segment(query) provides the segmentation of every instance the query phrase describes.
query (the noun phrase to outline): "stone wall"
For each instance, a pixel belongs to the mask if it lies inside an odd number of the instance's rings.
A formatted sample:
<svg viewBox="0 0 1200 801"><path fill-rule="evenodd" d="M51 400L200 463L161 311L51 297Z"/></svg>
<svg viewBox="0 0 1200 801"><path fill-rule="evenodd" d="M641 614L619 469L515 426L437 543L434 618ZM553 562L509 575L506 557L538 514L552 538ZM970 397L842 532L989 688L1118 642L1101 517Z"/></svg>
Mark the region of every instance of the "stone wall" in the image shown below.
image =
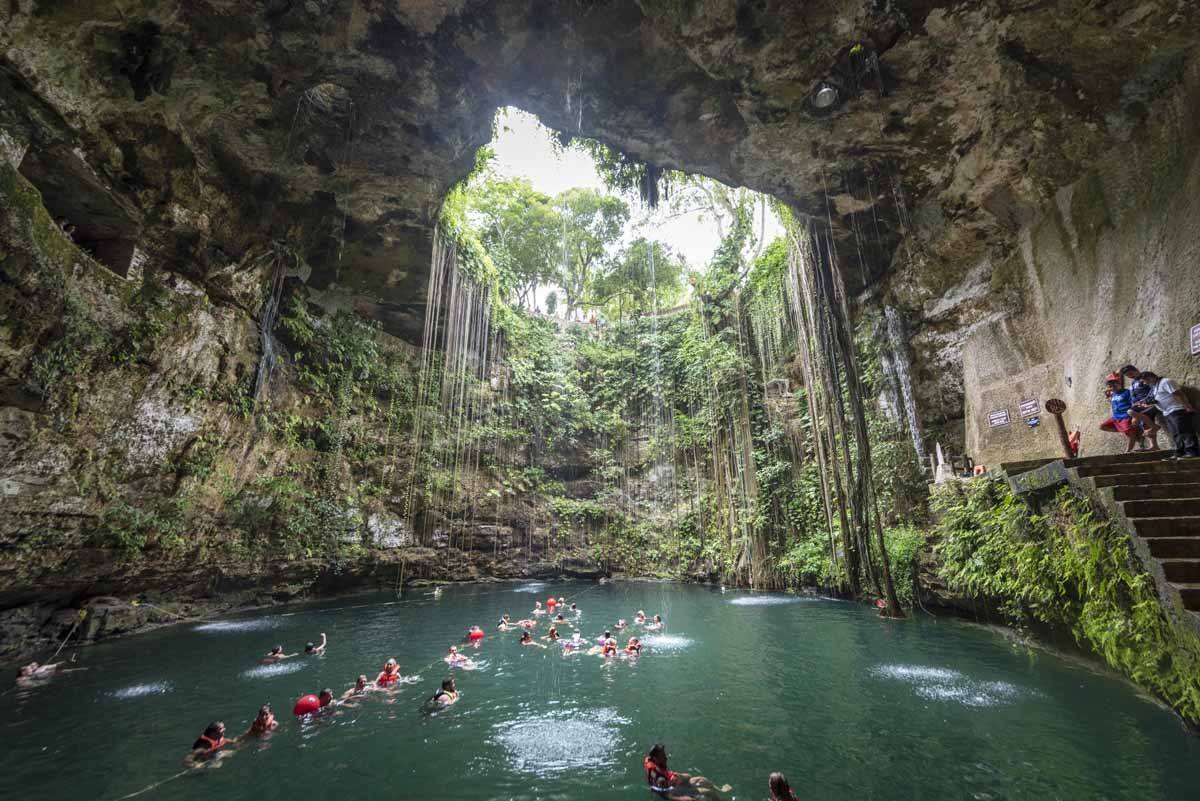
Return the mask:
<svg viewBox="0 0 1200 801"><path fill-rule="evenodd" d="M1120 145L1110 150L1082 177L1059 191L1053 203L1019 233L1021 310L981 324L967 335L962 355L967 449L981 464L1059 454L1059 446L1050 417L1042 413L1040 427L1030 429L1017 411L1020 400L1059 397L1067 403L1066 423L1081 430L1084 455L1123 451L1125 438L1097 429L1110 410L1103 393L1104 375L1130 362L1187 384L1200 384L1200 359L1189 355L1189 328L1200 323L1200 137L1200 62L1194 60L1180 67L1182 82L1154 100L1152 115ZM988 413L1006 408L1012 421L1007 427L989 427Z"/></svg>

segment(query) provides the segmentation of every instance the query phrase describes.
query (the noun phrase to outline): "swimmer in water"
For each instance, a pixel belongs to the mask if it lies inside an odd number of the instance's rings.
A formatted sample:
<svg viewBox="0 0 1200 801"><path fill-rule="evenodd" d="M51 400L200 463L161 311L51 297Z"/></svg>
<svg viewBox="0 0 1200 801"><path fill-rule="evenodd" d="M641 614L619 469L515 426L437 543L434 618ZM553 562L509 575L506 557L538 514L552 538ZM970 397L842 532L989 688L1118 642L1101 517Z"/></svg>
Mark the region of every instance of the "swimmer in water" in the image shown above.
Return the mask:
<svg viewBox="0 0 1200 801"><path fill-rule="evenodd" d="M658 630L663 628L664 624L661 615L656 614L652 623L648 624L644 627L648 630Z"/></svg>
<svg viewBox="0 0 1200 801"><path fill-rule="evenodd" d="M372 684L364 673L359 675L354 686L346 690L342 695L340 701L345 702L354 699L363 697L372 688Z"/></svg>
<svg viewBox="0 0 1200 801"><path fill-rule="evenodd" d="M535 601L535 607L532 613L534 615L541 615L545 614L545 610L543 609L540 601Z"/></svg>
<svg viewBox="0 0 1200 801"><path fill-rule="evenodd" d="M450 646L447 654L444 660L447 664L453 665L468 666L473 664L468 657L458 652L456 646Z"/></svg>
<svg viewBox="0 0 1200 801"><path fill-rule="evenodd" d="M507 630L512 627L512 623L508 614L503 614L497 626L497 629L503 631Z"/></svg>
<svg viewBox="0 0 1200 801"><path fill-rule="evenodd" d="M610 632L606 632L604 641L601 647L601 656L606 658L618 656L618 644L615 638L612 637Z"/></svg>
<svg viewBox="0 0 1200 801"><path fill-rule="evenodd" d="M263 705L258 712L257 716L244 736L249 737L258 737L266 734L277 728L278 723L271 710L270 705Z"/></svg>
<svg viewBox="0 0 1200 801"><path fill-rule="evenodd" d="M655 743L650 749L644 760L643 766L650 790L661 797L683 801L697 797L719 801L720 797L712 783L704 777L693 777L689 775L672 771L667 767L667 754L664 746L660 743Z"/></svg>
<svg viewBox="0 0 1200 801"><path fill-rule="evenodd" d="M31 662L19 668L16 677L17 685L26 685L46 680L63 673L87 669L85 668L66 668L65 666L73 663L74 656L70 662L62 662L43 665L37 662Z"/></svg>
<svg viewBox="0 0 1200 801"><path fill-rule="evenodd" d="M570 606L570 610L572 613L577 615L581 613L581 611L574 602Z"/></svg>
<svg viewBox="0 0 1200 801"><path fill-rule="evenodd" d="M621 630L625 629L628 625L627 621L622 618L617 621L614 628L617 630Z"/></svg>
<svg viewBox="0 0 1200 801"><path fill-rule="evenodd" d="M519 626L525 629L530 630L536 627L536 621L529 619L523 619L517 622Z"/></svg>
<svg viewBox="0 0 1200 801"><path fill-rule="evenodd" d="M326 635L323 631L320 635L321 641L319 645L315 645L311 642L306 643L304 654L306 655L315 656L323 655L325 651L327 643L327 639Z"/></svg>
<svg viewBox="0 0 1200 801"><path fill-rule="evenodd" d="M583 649L585 643L579 631L575 631L572 638L562 642L564 656L569 654L578 652Z"/></svg>
<svg viewBox="0 0 1200 801"><path fill-rule="evenodd" d="M189 768L200 767L210 762L215 765L224 757L232 752L232 747L236 744L234 740L227 739L225 735L226 729L224 722L220 721L210 723L192 745L191 750L185 760L185 766Z"/></svg>
<svg viewBox="0 0 1200 801"><path fill-rule="evenodd" d="M337 704L334 698L333 691L329 688L323 688L318 695L319 705L321 709L323 709Z"/></svg>
<svg viewBox="0 0 1200 801"><path fill-rule="evenodd" d="M432 704L439 706L444 707L454 704L458 699L459 695L453 678L445 678L441 683L440 689L434 694L430 700Z"/></svg>
<svg viewBox="0 0 1200 801"><path fill-rule="evenodd" d="M375 680L375 684L380 687L387 687L398 681L401 677L398 664L395 658L389 658L385 664L383 669L378 675Z"/></svg>
<svg viewBox="0 0 1200 801"><path fill-rule="evenodd" d="M276 645L268 652L264 656L262 660L263 664L268 664L285 659L296 657L298 653L289 654L283 653L283 645Z"/></svg>
<svg viewBox="0 0 1200 801"><path fill-rule="evenodd" d="M638 637L631 637L628 642L625 648L625 652L627 655L634 656L640 655L642 646Z"/></svg>
<svg viewBox="0 0 1200 801"><path fill-rule="evenodd" d="M770 774L768 783L771 796L771 801L800 801L791 788L786 776L782 773L778 772L774 772Z"/></svg>
<svg viewBox="0 0 1200 801"><path fill-rule="evenodd" d="M471 626L468 631L465 640L475 648L479 648L482 644L485 635L483 630L478 626Z"/></svg>
<svg viewBox="0 0 1200 801"><path fill-rule="evenodd" d="M533 639L531 634L528 630L522 633L519 643L524 646L536 644Z"/></svg>
<svg viewBox="0 0 1200 801"><path fill-rule="evenodd" d="M552 642L559 640L560 638L557 628L552 626L549 630L548 635L542 639Z"/></svg>
<svg viewBox="0 0 1200 801"><path fill-rule="evenodd" d="M646 615L643 610L638 610L635 616L634 621L635 624L644 624L646 621Z"/></svg>
<svg viewBox="0 0 1200 801"><path fill-rule="evenodd" d="M565 624L566 622L565 618L561 613L555 617L554 624Z"/></svg>

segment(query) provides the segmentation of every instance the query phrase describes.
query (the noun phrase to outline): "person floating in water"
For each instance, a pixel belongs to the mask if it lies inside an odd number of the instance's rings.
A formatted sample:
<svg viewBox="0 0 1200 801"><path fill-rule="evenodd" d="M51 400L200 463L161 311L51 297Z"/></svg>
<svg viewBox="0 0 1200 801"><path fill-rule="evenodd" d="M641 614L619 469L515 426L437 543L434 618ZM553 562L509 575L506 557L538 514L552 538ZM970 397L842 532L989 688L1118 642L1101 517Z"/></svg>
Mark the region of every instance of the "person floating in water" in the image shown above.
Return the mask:
<svg viewBox="0 0 1200 801"><path fill-rule="evenodd" d="M375 680L375 684L380 687L387 687L398 681L401 677L398 664L395 658L389 658L385 664L382 671L378 675Z"/></svg>
<svg viewBox="0 0 1200 801"><path fill-rule="evenodd" d="M537 623L531 619L523 619L518 622L518 626L523 628L527 630L531 630L536 627Z"/></svg>
<svg viewBox="0 0 1200 801"><path fill-rule="evenodd" d="M513 625L508 614L503 614L498 622L497 629L503 631L510 629Z"/></svg>
<svg viewBox="0 0 1200 801"><path fill-rule="evenodd" d="M74 656L70 661L47 664L41 664L37 662L31 662L19 668L16 677L16 684L21 685L28 685L48 680L57 675L78 670L86 670L86 668L67 668L66 666L74 663Z"/></svg>
<svg viewBox="0 0 1200 801"><path fill-rule="evenodd" d="M545 610L543 609L540 601L535 601L535 607L532 614L536 616L545 614Z"/></svg>
<svg viewBox="0 0 1200 801"><path fill-rule="evenodd" d="M362 698L372 688L372 684L365 674L360 674L357 679L354 685L343 693L340 699L343 703L352 699Z"/></svg>
<svg viewBox="0 0 1200 801"><path fill-rule="evenodd" d="M552 626L549 630L548 635L542 639L554 642L560 639L560 636L558 632L557 627Z"/></svg>
<svg viewBox="0 0 1200 801"><path fill-rule="evenodd" d="M545 646L535 641L532 636L531 632L526 631L521 635L520 642L521 646L535 646L544 648Z"/></svg>
<svg viewBox="0 0 1200 801"><path fill-rule="evenodd" d="M699 776L695 777L669 770L667 763L667 754L664 746L660 743L654 743L644 759L643 767L650 790L665 798L686 801L698 797L719 801L720 797L712 783L708 779ZM726 792L731 788L725 787Z"/></svg>
<svg viewBox="0 0 1200 801"><path fill-rule="evenodd" d="M634 656L640 655L642 646L639 638L635 636L630 638L625 648L625 652L627 655Z"/></svg>
<svg viewBox="0 0 1200 801"><path fill-rule="evenodd" d="M329 688L324 688L318 693L319 709L324 709L336 705L337 703L334 698L333 691Z"/></svg>
<svg viewBox="0 0 1200 801"><path fill-rule="evenodd" d="M585 643L580 632L576 630L571 639L562 641L563 652L564 656L583 650Z"/></svg>
<svg viewBox="0 0 1200 801"><path fill-rule="evenodd" d="M262 662L267 665L274 662L299 656L299 653L285 654L282 645L276 645L263 657Z"/></svg>
<svg viewBox="0 0 1200 801"><path fill-rule="evenodd" d="M663 628L664 624L663 620L660 614L656 614L652 623L646 624L645 628L648 630L659 630Z"/></svg>
<svg viewBox="0 0 1200 801"><path fill-rule="evenodd" d="M634 618L634 623L640 625L646 623L646 613L642 610L638 610Z"/></svg>
<svg viewBox="0 0 1200 801"><path fill-rule="evenodd" d="M560 612L555 618L554 622L557 626L557 624L564 624L567 622L564 616Z"/></svg>
<svg viewBox="0 0 1200 801"><path fill-rule="evenodd" d="M235 740L226 739L226 728L223 721L215 721L210 723L192 745L191 750L185 760L185 766L189 768L196 768L211 763L215 766L223 758L232 752L232 747L236 744Z"/></svg>
<svg viewBox="0 0 1200 801"><path fill-rule="evenodd" d="M791 788L786 776L780 772L772 772L769 777L768 784L771 797L771 801L800 801Z"/></svg>
<svg viewBox="0 0 1200 801"><path fill-rule="evenodd" d="M581 610L577 607L576 603L570 603L570 610L572 613L577 615L581 613Z"/></svg>
<svg viewBox="0 0 1200 801"><path fill-rule="evenodd" d="M258 712L257 716L244 736L249 737L259 737L268 733L277 728L278 723L272 712L270 705L263 705Z"/></svg>
<svg viewBox="0 0 1200 801"><path fill-rule="evenodd" d="M624 630L628 625L627 621L623 618L617 620L617 622L614 627L617 631Z"/></svg>
<svg viewBox="0 0 1200 801"><path fill-rule="evenodd" d="M453 678L445 678L441 683L440 689L434 694L430 700L431 704L441 707L445 707L454 704L458 699L459 695Z"/></svg>
<svg viewBox="0 0 1200 801"><path fill-rule="evenodd" d="M457 666L465 668L472 667L474 663L465 655L460 653L455 646L450 646L444 661L451 666Z"/></svg>
<svg viewBox="0 0 1200 801"><path fill-rule="evenodd" d="M465 641L469 643L472 647L477 648L481 646L485 636L484 631L479 626L473 625L469 629L465 638Z"/></svg>
<svg viewBox="0 0 1200 801"><path fill-rule="evenodd" d="M315 645L311 642L306 643L304 652L306 655L315 656L323 655L325 651L327 643L327 639L326 635L323 631L320 635L321 641L319 645Z"/></svg>

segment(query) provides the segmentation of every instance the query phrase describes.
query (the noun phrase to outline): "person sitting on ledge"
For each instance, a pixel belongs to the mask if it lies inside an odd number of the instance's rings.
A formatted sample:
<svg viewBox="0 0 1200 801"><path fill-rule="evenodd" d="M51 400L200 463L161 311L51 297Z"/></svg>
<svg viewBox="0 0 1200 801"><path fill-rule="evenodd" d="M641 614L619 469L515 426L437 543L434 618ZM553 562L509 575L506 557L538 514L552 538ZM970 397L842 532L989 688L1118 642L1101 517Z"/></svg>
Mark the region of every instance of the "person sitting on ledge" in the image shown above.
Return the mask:
<svg viewBox="0 0 1200 801"><path fill-rule="evenodd" d="M1196 431L1196 411L1180 388L1170 379L1163 378L1150 371L1143 371L1140 378L1151 385L1152 401L1161 413L1174 442L1176 452L1175 459L1200 457L1200 446Z"/></svg>
<svg viewBox="0 0 1200 801"><path fill-rule="evenodd" d="M1110 400L1111 410L1111 416L1100 424L1101 430L1123 434L1126 438L1126 453L1132 452L1140 439L1140 433L1130 414L1132 403L1132 398L1129 390L1123 388L1123 380L1119 373L1110 373L1106 378L1106 386L1105 395Z"/></svg>

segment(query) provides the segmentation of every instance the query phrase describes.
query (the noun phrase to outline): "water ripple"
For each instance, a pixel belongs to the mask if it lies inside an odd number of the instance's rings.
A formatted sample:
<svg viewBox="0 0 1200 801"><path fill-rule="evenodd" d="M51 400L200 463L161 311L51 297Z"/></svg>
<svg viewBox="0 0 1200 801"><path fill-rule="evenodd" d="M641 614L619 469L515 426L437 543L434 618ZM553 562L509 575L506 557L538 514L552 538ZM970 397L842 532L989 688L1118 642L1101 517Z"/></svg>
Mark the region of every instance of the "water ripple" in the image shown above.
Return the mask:
<svg viewBox="0 0 1200 801"><path fill-rule="evenodd" d="M791 604L811 599L794 596L763 595L761 596L743 596L732 599L727 603L737 606L769 606Z"/></svg>
<svg viewBox="0 0 1200 801"><path fill-rule="evenodd" d="M264 630L276 627L280 623L276 617L264 617L255 619L243 620L220 621L201 624L193 627L192 630L196 632L221 634Z"/></svg>
<svg viewBox="0 0 1200 801"><path fill-rule="evenodd" d="M288 674L302 670L305 666L304 662L299 660L291 661L277 662L270 664L261 665L247 670L242 673L242 677L253 679L265 678Z"/></svg>
<svg viewBox="0 0 1200 801"><path fill-rule="evenodd" d="M516 770L542 777L555 775L574 770L584 770L606 773L616 766L620 740L618 726L630 722L607 710L588 711L578 716L552 716L528 717L496 725L494 738L507 752L512 765Z"/></svg>
<svg viewBox="0 0 1200 801"><path fill-rule="evenodd" d="M655 650L680 650L689 647L695 643L692 639L680 635L664 634L649 634L641 638L641 643L646 646Z"/></svg>
<svg viewBox="0 0 1200 801"><path fill-rule="evenodd" d="M163 694L170 692L174 689L174 684L169 681L154 682L137 684L122 688L108 693L111 697L124 700L150 695Z"/></svg>
<svg viewBox="0 0 1200 801"><path fill-rule="evenodd" d="M1011 683L999 681L982 681L970 678L957 671L945 668L911 665L888 664L875 667L871 672L878 677L900 681L911 685L916 695L931 701L951 702L974 708L992 707L1012 702L1026 693L1023 689Z"/></svg>

